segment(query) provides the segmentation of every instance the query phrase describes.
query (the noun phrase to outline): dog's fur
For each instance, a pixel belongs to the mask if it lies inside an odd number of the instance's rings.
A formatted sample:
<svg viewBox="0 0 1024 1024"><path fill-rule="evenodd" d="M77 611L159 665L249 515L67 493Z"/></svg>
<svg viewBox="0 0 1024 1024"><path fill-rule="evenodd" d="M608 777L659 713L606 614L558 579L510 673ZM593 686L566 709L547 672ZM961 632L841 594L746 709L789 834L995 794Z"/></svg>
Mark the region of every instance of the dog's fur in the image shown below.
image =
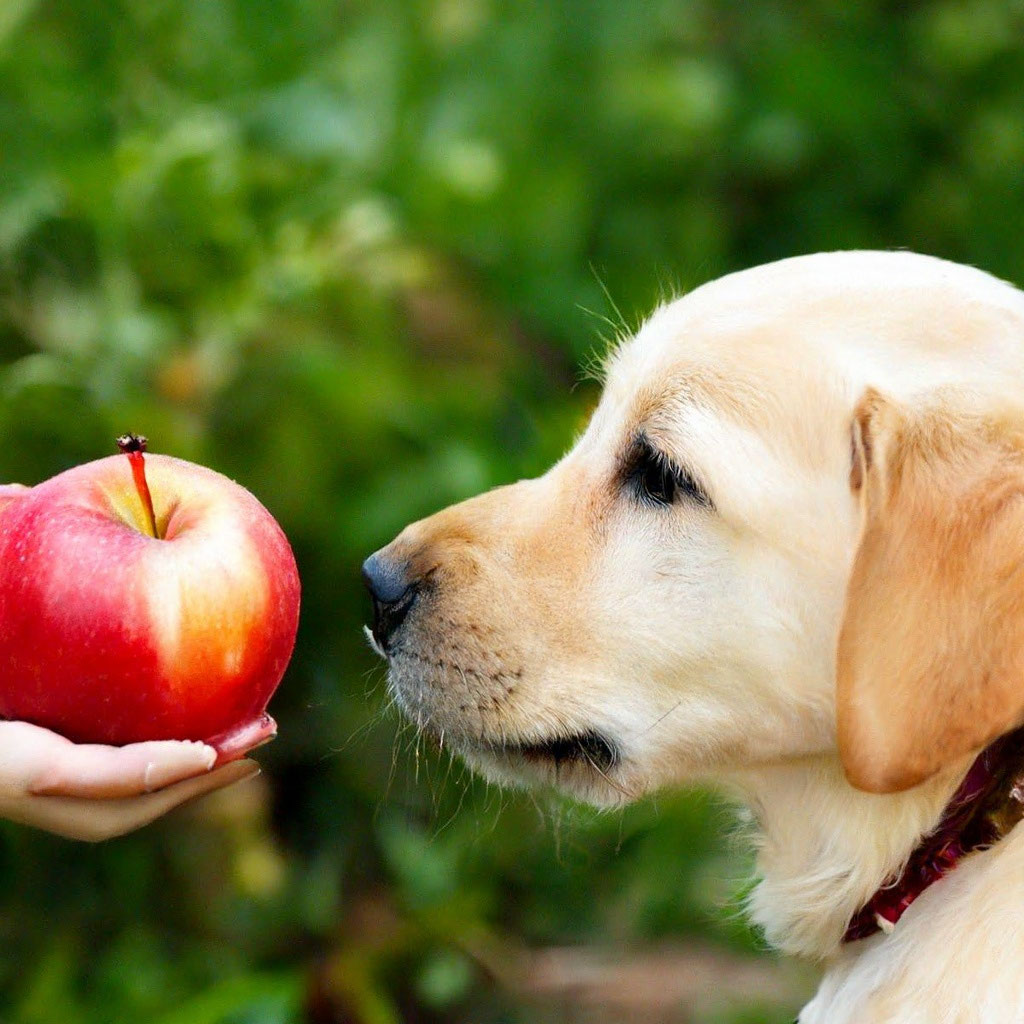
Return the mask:
<svg viewBox="0 0 1024 1024"><path fill-rule="evenodd" d="M1024 831L1020 827L988 851L974 854L915 901L891 934L841 945L846 922L901 865L939 816L977 750L1024 718L1024 294L977 270L909 253L849 252L795 258L722 278L660 309L610 356L602 401L576 446L543 477L493 491L408 527L382 554L420 581L420 596L387 650L392 690L405 712L491 778L514 784L554 783L580 798L606 806L691 780L714 781L740 794L757 818L760 883L751 900L752 915L778 947L827 962L821 989L799 1019L805 1023L1024 1021ZM690 475L667 506L649 499L653 449Z"/></svg>

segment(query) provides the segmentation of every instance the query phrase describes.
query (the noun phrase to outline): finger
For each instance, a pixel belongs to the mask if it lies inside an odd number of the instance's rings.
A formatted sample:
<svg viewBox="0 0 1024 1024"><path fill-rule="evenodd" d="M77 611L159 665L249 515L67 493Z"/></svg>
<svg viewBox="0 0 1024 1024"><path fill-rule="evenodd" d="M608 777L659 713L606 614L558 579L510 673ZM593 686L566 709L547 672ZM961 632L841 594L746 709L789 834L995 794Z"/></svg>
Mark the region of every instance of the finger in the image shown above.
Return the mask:
<svg viewBox="0 0 1024 1024"><path fill-rule="evenodd" d="M253 761L238 761L202 775L182 781L156 792L140 796L105 800L60 796L28 796L16 801L0 801L0 814L21 823L35 826L68 838L94 842L122 835L140 828L178 806L214 791L260 774L259 766Z"/></svg>
<svg viewBox="0 0 1024 1024"><path fill-rule="evenodd" d="M53 732L25 722L0 721L0 790L15 796L24 792L46 795L61 795L106 798L136 795L209 770L217 755L210 747L192 741L166 741L146 742L120 747L74 743Z"/></svg>
<svg viewBox="0 0 1024 1024"><path fill-rule="evenodd" d="M66 743L49 749L49 760L26 788L34 795L56 795L102 799L133 796L156 791L177 782L209 771L215 763L217 752L203 743L188 741L151 741L116 747L98 745Z"/></svg>

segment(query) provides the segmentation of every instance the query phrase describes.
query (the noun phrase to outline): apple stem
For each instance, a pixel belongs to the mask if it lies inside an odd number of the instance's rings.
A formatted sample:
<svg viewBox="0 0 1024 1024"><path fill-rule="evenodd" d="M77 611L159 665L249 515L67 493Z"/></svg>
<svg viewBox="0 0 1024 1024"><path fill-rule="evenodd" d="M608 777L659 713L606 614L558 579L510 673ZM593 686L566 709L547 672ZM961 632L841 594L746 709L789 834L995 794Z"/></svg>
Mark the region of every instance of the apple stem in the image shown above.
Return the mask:
<svg viewBox="0 0 1024 1024"><path fill-rule="evenodd" d="M145 473L144 453L147 448L148 442L145 436L128 433L117 438L117 444L120 450L126 454L130 463L135 484L144 508L148 517L148 524L151 536L155 538L159 538L153 504Z"/></svg>

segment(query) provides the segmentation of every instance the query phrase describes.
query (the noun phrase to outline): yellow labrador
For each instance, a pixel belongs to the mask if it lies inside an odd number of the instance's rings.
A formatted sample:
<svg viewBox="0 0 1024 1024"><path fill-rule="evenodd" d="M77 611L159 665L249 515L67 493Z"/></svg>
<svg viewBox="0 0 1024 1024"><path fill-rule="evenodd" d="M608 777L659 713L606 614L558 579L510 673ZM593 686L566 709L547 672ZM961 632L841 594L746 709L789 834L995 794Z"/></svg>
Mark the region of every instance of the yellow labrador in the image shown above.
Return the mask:
<svg viewBox="0 0 1024 1024"><path fill-rule="evenodd" d="M751 901L752 915L779 948L826 961L822 987L799 1019L806 1024L1024 1021L1024 826L1014 829L1024 792L1019 782L1024 714L1024 294L980 271L905 252L843 252L795 258L725 277L657 310L609 359L602 401L576 446L544 476L492 491L410 526L363 568L375 603L374 646L388 659L392 692L408 715L492 779L515 785L555 784L579 798L606 806L696 779L725 784L747 801L759 825L759 885Z"/></svg>

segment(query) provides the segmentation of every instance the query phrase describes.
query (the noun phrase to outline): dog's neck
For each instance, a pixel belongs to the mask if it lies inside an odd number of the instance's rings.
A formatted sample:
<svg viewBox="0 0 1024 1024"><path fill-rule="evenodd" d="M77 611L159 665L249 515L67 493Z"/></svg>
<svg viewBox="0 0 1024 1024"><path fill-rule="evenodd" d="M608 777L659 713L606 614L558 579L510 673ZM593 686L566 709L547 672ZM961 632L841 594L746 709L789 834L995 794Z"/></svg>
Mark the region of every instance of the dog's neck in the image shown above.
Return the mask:
<svg viewBox="0 0 1024 1024"><path fill-rule="evenodd" d="M729 777L754 815L760 881L749 900L750 913L771 943L787 953L827 960L838 951L850 919L887 880L898 873L923 836L937 824L967 765L959 765L907 793L879 796L859 792L848 784L836 755L821 755L783 764L761 767Z"/></svg>

